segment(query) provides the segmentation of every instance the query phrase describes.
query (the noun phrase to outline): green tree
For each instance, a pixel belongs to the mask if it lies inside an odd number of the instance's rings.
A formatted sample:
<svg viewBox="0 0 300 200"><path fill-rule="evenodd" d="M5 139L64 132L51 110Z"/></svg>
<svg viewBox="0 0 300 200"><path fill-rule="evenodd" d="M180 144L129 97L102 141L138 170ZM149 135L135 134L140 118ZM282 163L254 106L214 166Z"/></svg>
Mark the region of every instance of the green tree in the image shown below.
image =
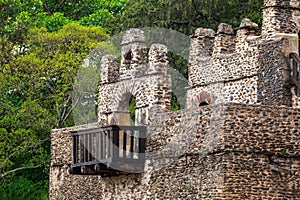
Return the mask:
<svg viewBox="0 0 300 200"><path fill-rule="evenodd" d="M195 29L199 27L206 27L216 29L219 23L223 22L231 24L236 28L240 23L241 19L246 17L257 23L261 24L262 19L261 10L263 3L261 0L196 0L166 0L162 1L152 0L129 0L123 14L111 19L109 25L114 33L116 32L123 31L131 27L159 27L170 28L186 34L192 34Z"/></svg>
<svg viewBox="0 0 300 200"><path fill-rule="evenodd" d="M109 19L109 23L106 24L110 29L112 34L116 34L129 28L157 27L161 27L175 30L188 35L193 34L196 28L200 27L211 28L216 30L218 25L222 22L229 23L234 27L238 27L243 17L244 18L249 18L260 25L262 21L262 12L263 1L259 0L162 0L146 0L129 0L123 14ZM187 78L187 61L179 56L171 52L170 55L170 66L177 69Z"/></svg>
<svg viewBox="0 0 300 200"><path fill-rule="evenodd" d="M0 197L9 193L18 184L28 183L32 184L43 185L39 188L47 189L43 184L47 184L50 155L49 133L52 128L59 128L73 125L71 114L73 108L71 95L72 89L77 72L83 61L92 49L100 45L104 45L104 41L109 37L101 27L86 27L75 24L67 24L60 31L51 33L47 32L46 28L35 28L30 30L24 41L27 47L21 50L14 48L13 56L8 63L4 64L0 74L0 187ZM37 173L40 175L38 179L29 175L28 170L32 173ZM7 196L3 199L9 199L14 198L11 196ZM25 184L22 189L27 189Z"/></svg>

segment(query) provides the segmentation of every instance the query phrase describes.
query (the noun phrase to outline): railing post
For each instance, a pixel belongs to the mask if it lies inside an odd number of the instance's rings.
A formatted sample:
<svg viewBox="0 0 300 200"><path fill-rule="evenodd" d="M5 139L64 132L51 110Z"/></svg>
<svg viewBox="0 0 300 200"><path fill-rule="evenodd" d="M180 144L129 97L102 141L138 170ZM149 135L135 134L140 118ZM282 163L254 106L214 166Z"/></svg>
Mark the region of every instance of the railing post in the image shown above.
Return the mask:
<svg viewBox="0 0 300 200"><path fill-rule="evenodd" d="M143 128L139 131L139 157L137 158L144 160L145 158L146 141L146 130L147 129Z"/></svg>
<svg viewBox="0 0 300 200"><path fill-rule="evenodd" d="M78 137L79 136L75 135L71 137L73 137L73 153L72 160L72 164L74 164L78 162Z"/></svg>
<svg viewBox="0 0 300 200"><path fill-rule="evenodd" d="M130 153L130 158L133 158L134 153L133 155L134 151L134 131L130 131L130 148L129 155Z"/></svg>
<svg viewBox="0 0 300 200"><path fill-rule="evenodd" d="M84 151L85 153L84 146L84 135L79 135L80 147L80 162L84 162Z"/></svg>
<svg viewBox="0 0 300 200"><path fill-rule="evenodd" d="M123 158L126 158L126 147L127 143L126 145L127 139L127 134L126 130L123 130Z"/></svg>
<svg viewBox="0 0 300 200"><path fill-rule="evenodd" d="M119 142L119 134L120 128L116 126L117 127L113 127L112 132L112 137L113 149L113 153L112 157L115 158L119 158L119 150L120 152L119 145L120 147Z"/></svg>
<svg viewBox="0 0 300 200"><path fill-rule="evenodd" d="M95 134L95 152L96 150L95 155L96 156L95 160L98 161L100 160L100 134L101 133L97 132Z"/></svg>

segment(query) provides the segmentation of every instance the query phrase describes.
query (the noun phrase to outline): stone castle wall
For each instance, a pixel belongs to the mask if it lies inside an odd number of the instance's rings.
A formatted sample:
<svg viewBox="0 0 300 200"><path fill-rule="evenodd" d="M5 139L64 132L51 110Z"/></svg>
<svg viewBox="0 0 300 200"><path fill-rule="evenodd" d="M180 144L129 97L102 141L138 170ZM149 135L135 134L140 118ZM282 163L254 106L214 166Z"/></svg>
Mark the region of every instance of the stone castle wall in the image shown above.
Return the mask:
<svg viewBox="0 0 300 200"><path fill-rule="evenodd" d="M131 29L125 34L122 44L120 70L117 63L117 58L111 55L102 56L99 90L98 109L99 118L98 123L56 130L51 132L50 199L260 199L300 199L300 110L296 109L300 104L300 99L293 91L290 79L290 67L289 54L293 52L298 53L298 34L300 27L299 0L265 0L263 28L261 35L256 24L244 18L235 35L231 25L221 24L216 35L214 30L199 28L191 38L189 77L189 85L187 93L187 109L169 113L172 89L171 78L168 72L167 46L157 44L152 45L148 53L142 30ZM71 175L67 171L71 163L72 139L70 135L71 131L97 127L101 125L129 125L129 103L132 96L136 97L136 125L147 125L147 147L144 173L110 177ZM211 105L198 107L204 102Z"/></svg>
<svg viewBox="0 0 300 200"><path fill-rule="evenodd" d="M184 199L255 199L259 197L263 199L300 199L300 145L298 141L300 134L300 112L291 108L234 104L230 103L203 107L196 109L165 113L156 113L151 115L147 139L147 148L145 172L141 174L136 174L102 178L97 176L87 176L69 175L67 171L71 160L71 138L68 131L83 128L77 127L53 131L52 144L52 154L50 183L51 187L50 199Z"/></svg>

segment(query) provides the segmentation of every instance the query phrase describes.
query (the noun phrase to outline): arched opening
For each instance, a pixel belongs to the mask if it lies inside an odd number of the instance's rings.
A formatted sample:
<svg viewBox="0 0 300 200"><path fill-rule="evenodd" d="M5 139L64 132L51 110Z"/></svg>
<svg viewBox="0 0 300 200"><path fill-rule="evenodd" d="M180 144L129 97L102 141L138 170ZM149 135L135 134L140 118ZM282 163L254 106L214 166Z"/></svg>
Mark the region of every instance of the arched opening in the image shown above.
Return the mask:
<svg viewBox="0 0 300 200"><path fill-rule="evenodd" d="M133 57L132 51L130 50L124 55L125 63L126 64L130 64Z"/></svg>
<svg viewBox="0 0 300 200"><path fill-rule="evenodd" d="M199 105L199 107L209 105L209 103L207 102L201 102Z"/></svg>
<svg viewBox="0 0 300 200"><path fill-rule="evenodd" d="M171 98L171 111L177 111L181 109L181 107L178 99L176 95L172 92L171 95L172 95Z"/></svg>
<svg viewBox="0 0 300 200"><path fill-rule="evenodd" d="M199 107L201 106L205 106L210 104L212 103L212 99L211 94L207 91L204 91L200 92L197 96L197 100Z"/></svg>
<svg viewBox="0 0 300 200"><path fill-rule="evenodd" d="M131 126L135 125L136 118L135 114L136 108L136 99L132 94L129 101L129 107L130 121L130 125L133 125Z"/></svg>

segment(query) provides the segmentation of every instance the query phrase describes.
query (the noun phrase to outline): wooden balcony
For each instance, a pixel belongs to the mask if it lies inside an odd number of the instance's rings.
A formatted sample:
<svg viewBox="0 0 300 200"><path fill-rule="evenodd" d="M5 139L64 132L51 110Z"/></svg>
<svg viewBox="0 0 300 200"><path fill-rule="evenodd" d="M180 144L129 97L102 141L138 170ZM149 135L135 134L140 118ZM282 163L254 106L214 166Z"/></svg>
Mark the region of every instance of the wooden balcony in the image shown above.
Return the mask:
<svg viewBox="0 0 300 200"><path fill-rule="evenodd" d="M93 129L89 129L72 132L71 135L73 139L72 162L69 171L70 174L85 175L92 175L111 176L132 173L140 173L144 171L145 153L146 131L146 127L142 126L119 126L113 125L111 126L101 127Z"/></svg>

